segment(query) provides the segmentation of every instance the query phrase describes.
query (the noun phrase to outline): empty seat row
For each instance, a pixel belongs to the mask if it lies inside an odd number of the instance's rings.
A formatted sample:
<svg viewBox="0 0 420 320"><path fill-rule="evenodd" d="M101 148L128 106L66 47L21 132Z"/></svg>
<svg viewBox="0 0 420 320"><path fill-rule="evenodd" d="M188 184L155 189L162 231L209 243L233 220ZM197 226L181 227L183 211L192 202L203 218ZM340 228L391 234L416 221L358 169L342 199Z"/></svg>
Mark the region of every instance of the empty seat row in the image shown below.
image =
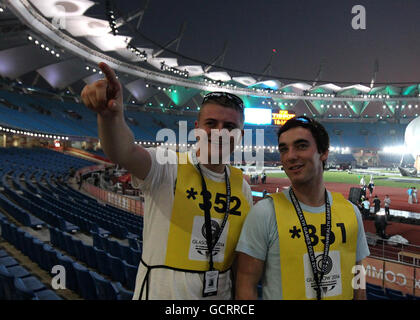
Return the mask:
<svg viewBox="0 0 420 320"><path fill-rule="evenodd" d="M104 275L108 276L112 279L121 283L130 290L134 290L136 275L141 256L141 252L132 249L126 246L121 246L122 250L121 254L123 258L117 257L106 251L97 247L88 245L79 239L74 238L74 237L59 230L51 227L50 229L50 237L52 245L66 252L80 261L84 263L89 267L97 270Z"/></svg>
<svg viewBox="0 0 420 320"><path fill-rule="evenodd" d="M95 272L89 270L85 267L79 264L69 257L64 255L48 245L30 235L4 219L0 221L2 229L2 237L8 241L39 265L41 268L50 273L55 265L64 267L65 273L65 287L78 293L85 299L93 299L106 300L110 299L123 300L128 300L132 298L133 292L123 288L120 282L111 282ZM8 259L3 261L6 266L16 266L12 260Z"/></svg>
<svg viewBox="0 0 420 320"><path fill-rule="evenodd" d="M367 283L366 286L366 295L368 300L420 300L420 297L418 297L408 294L404 295L401 291L389 288L384 288L380 286L372 284Z"/></svg>
<svg viewBox="0 0 420 320"><path fill-rule="evenodd" d="M12 216L18 221L24 225L36 229L41 229L43 225L45 225L46 224L37 218L29 214L24 210L20 207L15 204L5 196L4 195L0 193L0 206L3 208Z"/></svg>
<svg viewBox="0 0 420 320"><path fill-rule="evenodd" d="M16 260L11 257L7 257L3 256L0 260L0 300L64 300L51 290L47 289L45 285L36 277L32 275L29 271L20 265ZM6 260L7 258L7 262L3 263Z"/></svg>
<svg viewBox="0 0 420 320"><path fill-rule="evenodd" d="M63 299L51 290L47 289L45 285L36 277L34 276L15 259L9 255L5 250L0 250L0 299L13 300L61 300ZM10 225L4 217L0 221L2 228L2 237L9 241L11 234L10 229L7 227ZM28 244L23 244L30 240L35 240L26 235L26 239L22 239L26 234L22 233L19 237L20 246L28 246ZM16 237L14 237L14 241L18 241Z"/></svg>
<svg viewBox="0 0 420 320"><path fill-rule="evenodd" d="M53 212L42 207L34 203L26 198L22 196L5 184L3 182L4 193L6 194L17 203L19 203L19 206L14 205L21 209L24 209L39 218L37 221L43 225L47 224L55 226L63 230L71 232L77 232L80 228L70 223L63 218L57 215Z"/></svg>
<svg viewBox="0 0 420 320"><path fill-rule="evenodd" d="M110 253L115 256L125 260L130 261L129 259L127 260L127 253L135 256L141 255L142 251L142 242L136 239L128 238L129 246L122 245L118 241L110 239L105 235L97 233L99 232L90 231L93 239L93 245L98 248L106 251Z"/></svg>

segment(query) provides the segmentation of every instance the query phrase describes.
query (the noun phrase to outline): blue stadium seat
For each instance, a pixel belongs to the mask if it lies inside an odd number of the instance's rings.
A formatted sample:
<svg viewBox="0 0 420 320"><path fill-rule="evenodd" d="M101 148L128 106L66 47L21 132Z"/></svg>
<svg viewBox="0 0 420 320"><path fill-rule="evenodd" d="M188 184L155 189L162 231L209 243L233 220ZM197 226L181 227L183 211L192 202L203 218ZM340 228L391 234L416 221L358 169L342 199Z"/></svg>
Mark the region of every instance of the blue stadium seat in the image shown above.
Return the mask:
<svg viewBox="0 0 420 320"><path fill-rule="evenodd" d="M10 233L10 226L9 222L5 219L0 219L1 231L1 236L6 240L10 242L11 242Z"/></svg>
<svg viewBox="0 0 420 320"><path fill-rule="evenodd" d="M29 233L25 232L23 237L24 241L24 249L23 253L28 256L31 260L34 260L34 249L33 251L32 245L33 237Z"/></svg>
<svg viewBox="0 0 420 320"><path fill-rule="evenodd" d="M140 250L141 249L139 243L140 242L132 238L128 238L129 246L134 249L136 250Z"/></svg>
<svg viewBox="0 0 420 320"><path fill-rule="evenodd" d="M126 282L125 283L126 287L131 290L134 290L135 286L136 279L138 267L130 264L123 260L124 271L125 275Z"/></svg>
<svg viewBox="0 0 420 320"><path fill-rule="evenodd" d="M0 285L3 289L2 294L4 299L9 300L15 300L15 288L14 281L15 277L2 265L0 265ZM28 277L20 278L23 282L26 288L33 291L37 291L45 289L45 285L36 278L32 276Z"/></svg>
<svg viewBox="0 0 420 320"><path fill-rule="evenodd" d="M74 257L76 256L75 251L73 240L73 237L71 235L64 233L63 235L66 245L66 250L65 250L69 255Z"/></svg>
<svg viewBox="0 0 420 320"><path fill-rule="evenodd" d="M133 291L125 290L127 289L123 288L120 282L116 282L114 288L116 288L118 292L117 300L132 300L134 293Z"/></svg>
<svg viewBox="0 0 420 320"><path fill-rule="evenodd" d="M100 272L101 273L108 276L111 276L111 270L110 266L106 252L95 247L94 248L95 253L98 269Z"/></svg>
<svg viewBox="0 0 420 320"><path fill-rule="evenodd" d="M49 228L50 234L50 243L54 246L59 246L58 231L58 229L50 226Z"/></svg>
<svg viewBox="0 0 420 320"><path fill-rule="evenodd" d="M367 290L371 288L379 290L383 290L382 286L379 286L374 284L366 283L366 288Z"/></svg>
<svg viewBox="0 0 420 320"><path fill-rule="evenodd" d="M15 299L18 300L35 300L36 298L34 292L30 290L28 290L22 280L18 278L15 278L14 281Z"/></svg>
<svg viewBox="0 0 420 320"><path fill-rule="evenodd" d="M95 223L93 223L91 227L91 231L90 229L91 233L92 231L97 233L98 234L106 237L110 235L112 233L102 228L98 227L99 226Z"/></svg>
<svg viewBox="0 0 420 320"><path fill-rule="evenodd" d="M86 244L83 244L85 251L86 263L90 268L97 269L98 267L95 250L94 251L94 247Z"/></svg>
<svg viewBox="0 0 420 320"><path fill-rule="evenodd" d="M84 262L86 263L85 252L84 245L83 247L83 242L79 239L74 239L73 241L75 253L75 256L79 261Z"/></svg>
<svg viewBox="0 0 420 320"><path fill-rule="evenodd" d="M22 279L16 278L15 277L14 283L16 292L15 292L17 301L18 300L64 300L56 294L51 290L47 289L36 291L31 290L27 287Z"/></svg>
<svg viewBox="0 0 420 320"><path fill-rule="evenodd" d="M118 241L108 239L108 248L107 252L108 252L112 255L121 259L122 255L119 242L116 242Z"/></svg>
<svg viewBox="0 0 420 320"><path fill-rule="evenodd" d="M19 278L23 278L27 277L31 275L28 271L28 270L23 267L20 265L16 266L14 266L7 268L7 271L13 276Z"/></svg>
<svg viewBox="0 0 420 320"><path fill-rule="evenodd" d="M366 292L370 292L379 295L385 295L385 292L383 288L379 286L375 285L366 284Z"/></svg>
<svg viewBox="0 0 420 320"><path fill-rule="evenodd" d="M24 253L25 249L24 238L25 232L21 229L17 228L16 231L16 241L17 247L20 251Z"/></svg>
<svg viewBox="0 0 420 320"><path fill-rule="evenodd" d="M101 250L103 250L107 252L109 251L108 242L109 244L108 236L103 234L98 234L98 240L100 241L101 245Z"/></svg>
<svg viewBox="0 0 420 320"><path fill-rule="evenodd" d="M139 265L141 257L141 251L132 249L130 247L130 252L131 252L130 256L130 260L129 263L133 265Z"/></svg>
<svg viewBox="0 0 420 320"><path fill-rule="evenodd" d="M110 283L110 282L95 272L89 271L95 284L95 288L98 301L99 300L116 300L116 296L110 298L110 294L108 293L107 284Z"/></svg>
<svg viewBox="0 0 420 320"><path fill-rule="evenodd" d="M92 230L90 230L93 241L93 246L98 248L99 249L103 250L102 242L99 237L99 234L96 232Z"/></svg>
<svg viewBox="0 0 420 320"><path fill-rule="evenodd" d="M43 250L41 267L45 270L49 272L51 272L53 266L58 264L58 256L62 256L62 254L57 251L47 244L44 244L42 248Z"/></svg>
<svg viewBox="0 0 420 320"><path fill-rule="evenodd" d="M18 228L12 223L8 224L7 225L9 239L7 239L9 242L17 248L18 248L18 236L17 232Z"/></svg>
<svg viewBox="0 0 420 320"><path fill-rule="evenodd" d="M63 298L62 298L53 291L46 289L48 290L43 290L36 292L35 293L36 300L63 300Z"/></svg>
<svg viewBox="0 0 420 320"><path fill-rule="evenodd" d="M107 253L107 257L110 265L111 273L111 278L116 281L118 281L124 284L126 283L123 261L119 258L114 256L109 253Z"/></svg>
<svg viewBox="0 0 420 320"><path fill-rule="evenodd" d="M368 300L390 300L390 298L385 295L381 295L369 292L366 292L367 301Z"/></svg>
<svg viewBox="0 0 420 320"><path fill-rule="evenodd" d="M122 245L120 246L121 252L121 259L127 261L125 262L130 263L131 259L130 254L131 256L131 250L129 246Z"/></svg>
<svg viewBox="0 0 420 320"><path fill-rule="evenodd" d="M80 228L70 223L62 218L63 217L58 216L59 226L60 230L61 230L64 232L74 233L80 230Z"/></svg>
<svg viewBox="0 0 420 320"><path fill-rule="evenodd" d="M7 268L10 267L19 265L18 261L17 261L13 258L9 256L7 256L3 258L0 258L0 266L3 266Z"/></svg>
<svg viewBox="0 0 420 320"><path fill-rule="evenodd" d="M42 269L43 260L43 256L44 252L43 249L44 243L41 241L35 238L33 238L32 241L32 247L34 252L33 255L33 261L37 263Z"/></svg>
<svg viewBox="0 0 420 320"><path fill-rule="evenodd" d="M99 300L122 300L122 298L128 299L127 298L127 290L124 290L121 286L121 284L115 284L107 280L101 276L94 272L90 272L94 280L96 287L97 296ZM122 294L120 292L121 290Z"/></svg>
<svg viewBox="0 0 420 320"><path fill-rule="evenodd" d="M65 268L66 280L66 288L77 292L78 290L78 284L76 274L74 269L73 266L74 261L70 258L64 255L59 255L58 258L58 264L63 266Z"/></svg>
<svg viewBox="0 0 420 320"><path fill-rule="evenodd" d="M389 288L385 288L385 292L388 297L393 300L406 300L406 298L401 291L396 290Z"/></svg>
<svg viewBox="0 0 420 320"><path fill-rule="evenodd" d="M83 299L88 300L96 300L97 298L96 292L95 283L88 269L81 265L75 262L73 265L77 278L79 290L79 294L81 295Z"/></svg>
<svg viewBox="0 0 420 320"><path fill-rule="evenodd" d="M5 250L1 249L0 252L0 258L6 257L9 256L7 252Z"/></svg>
<svg viewBox="0 0 420 320"><path fill-rule="evenodd" d="M58 229L56 234L58 243L58 248L62 250L67 252L67 248L65 239L64 232Z"/></svg>

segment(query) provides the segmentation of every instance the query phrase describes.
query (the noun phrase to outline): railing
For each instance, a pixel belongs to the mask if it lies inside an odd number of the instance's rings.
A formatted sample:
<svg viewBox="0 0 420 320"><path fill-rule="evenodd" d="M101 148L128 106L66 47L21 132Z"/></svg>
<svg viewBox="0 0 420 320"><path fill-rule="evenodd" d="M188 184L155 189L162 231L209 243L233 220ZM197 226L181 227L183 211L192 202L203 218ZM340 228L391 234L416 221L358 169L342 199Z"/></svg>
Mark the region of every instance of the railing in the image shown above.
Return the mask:
<svg viewBox="0 0 420 320"><path fill-rule="evenodd" d="M380 259L371 256L364 259L362 263L366 273L366 282L372 284L380 286L384 288L388 288L400 291L404 294L408 294L418 296L420 296L420 269L403 263Z"/></svg>
<svg viewBox="0 0 420 320"><path fill-rule="evenodd" d="M84 181L82 185L83 190L88 193L95 198L101 201L112 205L123 210L128 211L134 214L143 215L144 211L143 206L143 202L140 200L134 199L130 197L118 194L110 191L104 190ZM90 172L102 170L106 166L102 165L95 165L93 166L87 167L79 169L76 174L77 178L80 174L84 175Z"/></svg>
<svg viewBox="0 0 420 320"><path fill-rule="evenodd" d="M370 256L373 257L386 260L396 261L415 266L420 266L420 259L416 259L415 259L409 255L403 256L405 255L400 253L408 253L412 255L419 255L420 258L420 246L415 245L411 244L405 244L380 238L376 236L367 234L367 240L371 254Z"/></svg>
<svg viewBox="0 0 420 320"><path fill-rule="evenodd" d="M128 211L135 214L142 215L144 211L143 208L143 203L139 200L133 199L129 197L112 192L101 189L89 183L84 182L82 188L91 195L103 202L110 204L123 210Z"/></svg>

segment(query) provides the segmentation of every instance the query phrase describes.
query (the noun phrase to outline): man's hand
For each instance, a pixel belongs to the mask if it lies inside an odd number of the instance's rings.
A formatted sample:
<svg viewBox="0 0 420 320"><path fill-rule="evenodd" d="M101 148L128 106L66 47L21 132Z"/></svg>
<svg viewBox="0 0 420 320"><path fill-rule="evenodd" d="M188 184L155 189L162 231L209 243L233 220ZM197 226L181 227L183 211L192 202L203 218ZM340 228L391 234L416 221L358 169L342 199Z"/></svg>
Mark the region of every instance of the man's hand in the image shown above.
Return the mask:
<svg viewBox="0 0 420 320"><path fill-rule="evenodd" d="M149 152L142 147L138 146L134 143L134 136L124 119L123 108L123 100L122 87L120 83L117 79L114 71L106 64L102 62L100 62L99 67L105 75L105 79L100 80L84 87L81 94L83 102L87 107L97 113L98 133L103 151L111 161L118 164L140 179L145 179L149 172L151 167L151 158Z"/></svg>
<svg viewBox="0 0 420 320"><path fill-rule="evenodd" d="M99 67L105 75L105 79L99 80L91 84L84 87L81 94L82 101L87 107L97 113L102 117L107 118L122 114L123 110L123 100L122 87L120 83L117 79L114 71L105 63L100 62Z"/></svg>

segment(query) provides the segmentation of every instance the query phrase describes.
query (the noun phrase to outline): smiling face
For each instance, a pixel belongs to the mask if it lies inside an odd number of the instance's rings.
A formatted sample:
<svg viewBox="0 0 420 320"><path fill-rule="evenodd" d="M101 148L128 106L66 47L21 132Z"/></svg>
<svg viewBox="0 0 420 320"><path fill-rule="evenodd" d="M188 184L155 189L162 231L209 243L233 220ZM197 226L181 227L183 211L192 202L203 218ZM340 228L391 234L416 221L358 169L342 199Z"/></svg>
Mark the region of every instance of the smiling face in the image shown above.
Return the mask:
<svg viewBox="0 0 420 320"><path fill-rule="evenodd" d="M219 155L218 159L220 164L223 159L222 158L223 149L225 149L225 153L229 155L234 151L235 145L234 140L237 139L230 135L235 133L241 135L243 124L240 112L232 108L224 107L220 105L212 103L206 103L201 110L198 120L195 123L195 128L203 130L206 134L206 137L198 136L199 141L200 140L207 137L207 145L201 141L199 142L200 148L208 147L208 163L211 163L211 153L217 151ZM219 131L224 129L227 130L224 141L220 136L221 132Z"/></svg>
<svg viewBox="0 0 420 320"><path fill-rule="evenodd" d="M326 161L328 157L328 151L321 154L318 151L316 142L309 129L301 127L294 127L282 133L279 138L279 147L281 164L283 165L285 172L291 181L293 186L298 187L299 185L320 184L323 179L323 161Z"/></svg>

